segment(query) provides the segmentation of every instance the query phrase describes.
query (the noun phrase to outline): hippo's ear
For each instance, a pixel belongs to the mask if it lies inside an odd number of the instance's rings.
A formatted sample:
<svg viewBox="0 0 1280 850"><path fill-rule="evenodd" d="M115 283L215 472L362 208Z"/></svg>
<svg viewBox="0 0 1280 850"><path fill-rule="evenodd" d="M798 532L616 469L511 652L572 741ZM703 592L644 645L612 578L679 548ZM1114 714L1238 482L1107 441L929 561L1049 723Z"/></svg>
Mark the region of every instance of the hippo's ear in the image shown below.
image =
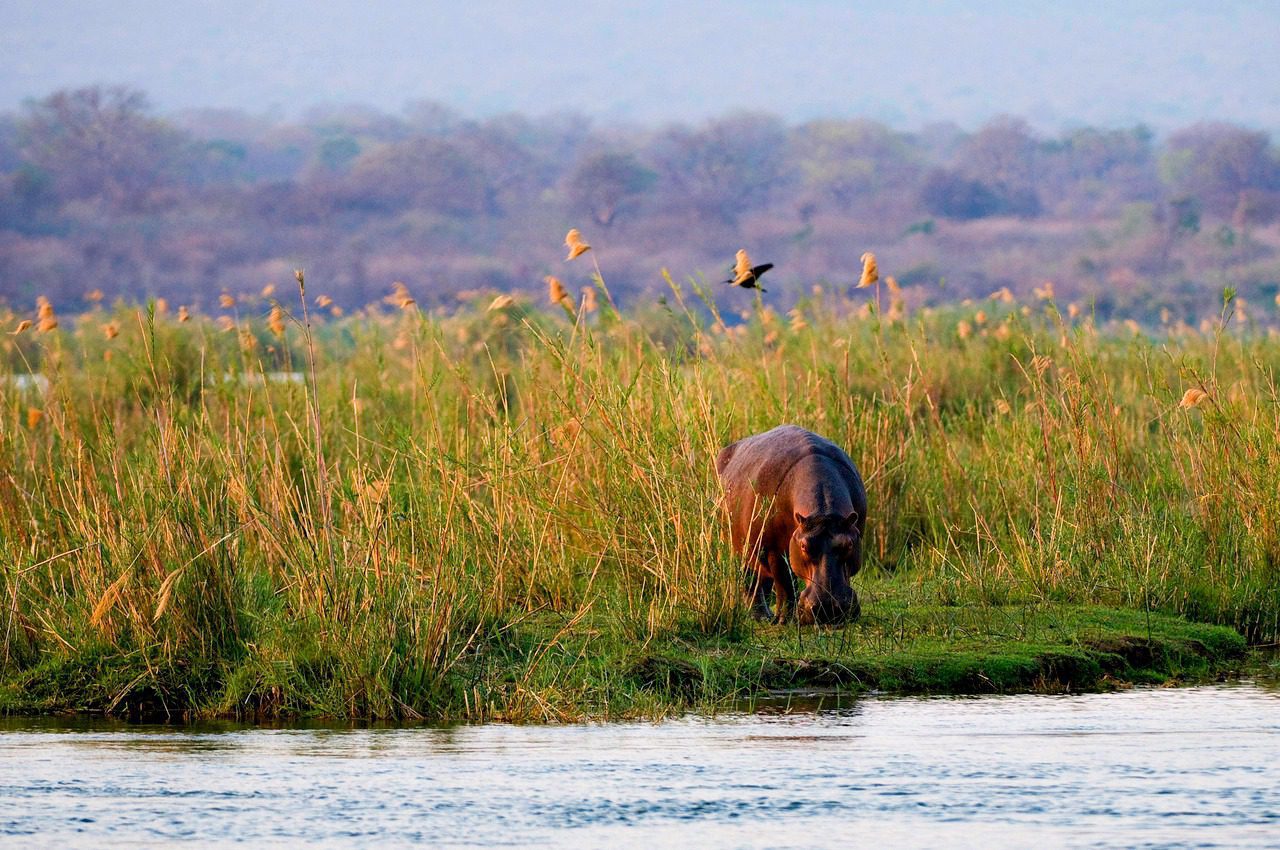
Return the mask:
<svg viewBox="0 0 1280 850"><path fill-rule="evenodd" d="M796 511L796 525L807 531L812 531L822 524L822 517L818 516L806 516L798 511Z"/></svg>
<svg viewBox="0 0 1280 850"><path fill-rule="evenodd" d="M843 527L849 531L856 532L857 528L858 515L856 511L852 511L845 517L843 519L841 523Z"/></svg>

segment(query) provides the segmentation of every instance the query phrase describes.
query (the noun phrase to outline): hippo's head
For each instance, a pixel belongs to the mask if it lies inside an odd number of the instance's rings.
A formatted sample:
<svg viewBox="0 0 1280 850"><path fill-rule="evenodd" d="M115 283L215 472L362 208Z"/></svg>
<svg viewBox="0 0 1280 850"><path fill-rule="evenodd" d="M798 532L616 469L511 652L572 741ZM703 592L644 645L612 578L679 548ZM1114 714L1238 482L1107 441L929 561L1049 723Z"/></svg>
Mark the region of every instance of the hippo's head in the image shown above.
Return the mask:
<svg viewBox="0 0 1280 850"><path fill-rule="evenodd" d="M848 580L860 567L860 539L856 512L846 516L807 516L795 513L796 528L790 542L790 563L793 573L805 581L805 588L798 598L796 614L800 624L835 624L857 617L860 612L858 600Z"/></svg>

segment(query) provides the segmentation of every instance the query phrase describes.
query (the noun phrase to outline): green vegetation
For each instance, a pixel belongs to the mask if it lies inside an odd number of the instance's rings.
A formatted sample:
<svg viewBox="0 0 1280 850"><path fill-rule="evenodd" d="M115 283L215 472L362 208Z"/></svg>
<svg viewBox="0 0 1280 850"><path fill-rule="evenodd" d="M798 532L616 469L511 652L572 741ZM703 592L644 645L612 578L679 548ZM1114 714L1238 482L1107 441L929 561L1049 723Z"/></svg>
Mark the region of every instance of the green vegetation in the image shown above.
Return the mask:
<svg viewBox="0 0 1280 850"><path fill-rule="evenodd" d="M665 303L618 315L597 275L599 294L546 311L493 292L456 313L422 313L401 289L390 306L339 318L307 292L308 316L297 297L230 304L220 319L121 304L68 319L45 307L43 326L2 338L9 372L44 374L47 390L8 378L0 389L0 709L40 710L532 720L656 713L757 697L772 689L829 687L938 692L1094 688L1216 673L1239 663L1246 645L1280 638L1280 425L1276 338L1233 330L1229 306L1207 332L1167 326L1155 337L1060 314L1049 299L1024 306L1006 299L913 314L889 291L883 314L816 291L786 320L736 289L721 296L747 308L724 318L698 289L673 284ZM832 631L756 624L746 615L739 567L724 543L711 458L725 442L788 420L808 426L846 446L866 477L871 506L860 621Z"/></svg>

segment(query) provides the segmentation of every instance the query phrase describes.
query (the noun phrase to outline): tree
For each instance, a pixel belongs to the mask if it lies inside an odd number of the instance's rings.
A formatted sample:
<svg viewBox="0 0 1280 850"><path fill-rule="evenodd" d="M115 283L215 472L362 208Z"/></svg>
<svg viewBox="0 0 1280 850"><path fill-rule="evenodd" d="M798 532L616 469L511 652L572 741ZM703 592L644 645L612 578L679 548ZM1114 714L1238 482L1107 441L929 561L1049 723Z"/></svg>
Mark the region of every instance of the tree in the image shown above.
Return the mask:
<svg viewBox="0 0 1280 850"><path fill-rule="evenodd" d="M1037 191L1038 169L1038 146L1027 124L1020 119L997 118L986 125L962 145L955 168L960 175L985 186L998 200L996 213L1034 217L1041 210Z"/></svg>
<svg viewBox="0 0 1280 850"><path fill-rule="evenodd" d="M1271 199L1280 189L1280 169L1266 133L1226 124L1202 124L1175 133L1169 139L1167 152L1161 161L1162 176L1174 194L1197 198L1207 214L1220 218L1243 217L1242 225L1254 221L1265 221L1275 214L1276 205Z"/></svg>
<svg viewBox="0 0 1280 850"><path fill-rule="evenodd" d="M145 94L130 89L93 87L71 91L61 91L28 106L26 116L20 127L22 155L31 166L48 174L60 201L97 197L117 207L133 210L143 208L152 192L175 178L186 150L185 136L164 122L149 116Z"/></svg>
<svg viewBox="0 0 1280 850"><path fill-rule="evenodd" d="M698 214L714 216L727 224L736 224L741 212L766 205L785 175L785 130L777 118L752 114L742 114L711 122L698 132L680 126L667 130L658 137L649 153L657 168L666 198L672 206L692 208Z"/></svg>
<svg viewBox="0 0 1280 850"><path fill-rule="evenodd" d="M527 130L528 125L511 121L490 121L480 125L466 124L451 135L451 140L467 152L468 157L482 176L484 187L484 209L487 214L497 216L504 214L507 205L517 199L523 200L533 195L540 182L535 158L522 141L522 131Z"/></svg>
<svg viewBox="0 0 1280 850"><path fill-rule="evenodd" d="M459 146L434 138L417 138L402 142L390 144L361 155L354 163L348 176L342 181L339 196L341 202L351 208L385 212L398 212L411 207L427 209L446 214L466 216L480 214L485 210L487 198L484 177L476 163Z"/></svg>
<svg viewBox="0 0 1280 850"><path fill-rule="evenodd" d="M1162 196L1152 144L1152 133L1145 126L1122 130L1078 129L1066 133L1058 139L1041 146L1038 172L1041 197L1062 216L1092 216L1104 210L1114 214L1132 201L1155 202Z"/></svg>
<svg viewBox="0 0 1280 850"><path fill-rule="evenodd" d="M1002 199L983 182L969 179L954 171L945 169L934 169L926 176L921 188L921 201L930 213L947 218L962 220L977 219L997 214L1001 211Z"/></svg>
<svg viewBox="0 0 1280 850"><path fill-rule="evenodd" d="M633 210L641 196L652 187L658 177L653 171L643 166L632 153L602 152L587 157L579 163L570 176L567 189L570 202L577 209L586 212L595 223L603 227L611 227L619 214Z"/></svg>
<svg viewBox="0 0 1280 850"><path fill-rule="evenodd" d="M791 135L791 154L796 162L803 184L813 197L830 200L840 211L850 211L859 199L911 185L918 177L918 169L910 146L905 137L876 122L865 120L852 121L814 121L799 128Z"/></svg>
<svg viewBox="0 0 1280 850"><path fill-rule="evenodd" d="M19 123L15 114L0 114L0 174L8 173L17 169L21 162L19 135Z"/></svg>

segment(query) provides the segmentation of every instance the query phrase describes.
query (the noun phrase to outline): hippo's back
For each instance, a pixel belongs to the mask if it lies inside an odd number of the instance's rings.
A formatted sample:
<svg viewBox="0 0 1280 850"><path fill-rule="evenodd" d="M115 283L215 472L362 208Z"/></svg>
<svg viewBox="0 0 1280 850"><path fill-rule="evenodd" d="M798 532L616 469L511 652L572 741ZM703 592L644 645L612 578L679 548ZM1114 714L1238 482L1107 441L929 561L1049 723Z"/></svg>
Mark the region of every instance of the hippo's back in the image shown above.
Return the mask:
<svg viewBox="0 0 1280 850"><path fill-rule="evenodd" d="M804 458L816 456L827 458L842 472L851 491L863 491L862 483L854 463L841 448L826 438L795 425L782 425L765 432L748 437L726 446L717 457L716 469L728 496L743 495L748 491L763 495L773 495L781 487L788 473Z"/></svg>

